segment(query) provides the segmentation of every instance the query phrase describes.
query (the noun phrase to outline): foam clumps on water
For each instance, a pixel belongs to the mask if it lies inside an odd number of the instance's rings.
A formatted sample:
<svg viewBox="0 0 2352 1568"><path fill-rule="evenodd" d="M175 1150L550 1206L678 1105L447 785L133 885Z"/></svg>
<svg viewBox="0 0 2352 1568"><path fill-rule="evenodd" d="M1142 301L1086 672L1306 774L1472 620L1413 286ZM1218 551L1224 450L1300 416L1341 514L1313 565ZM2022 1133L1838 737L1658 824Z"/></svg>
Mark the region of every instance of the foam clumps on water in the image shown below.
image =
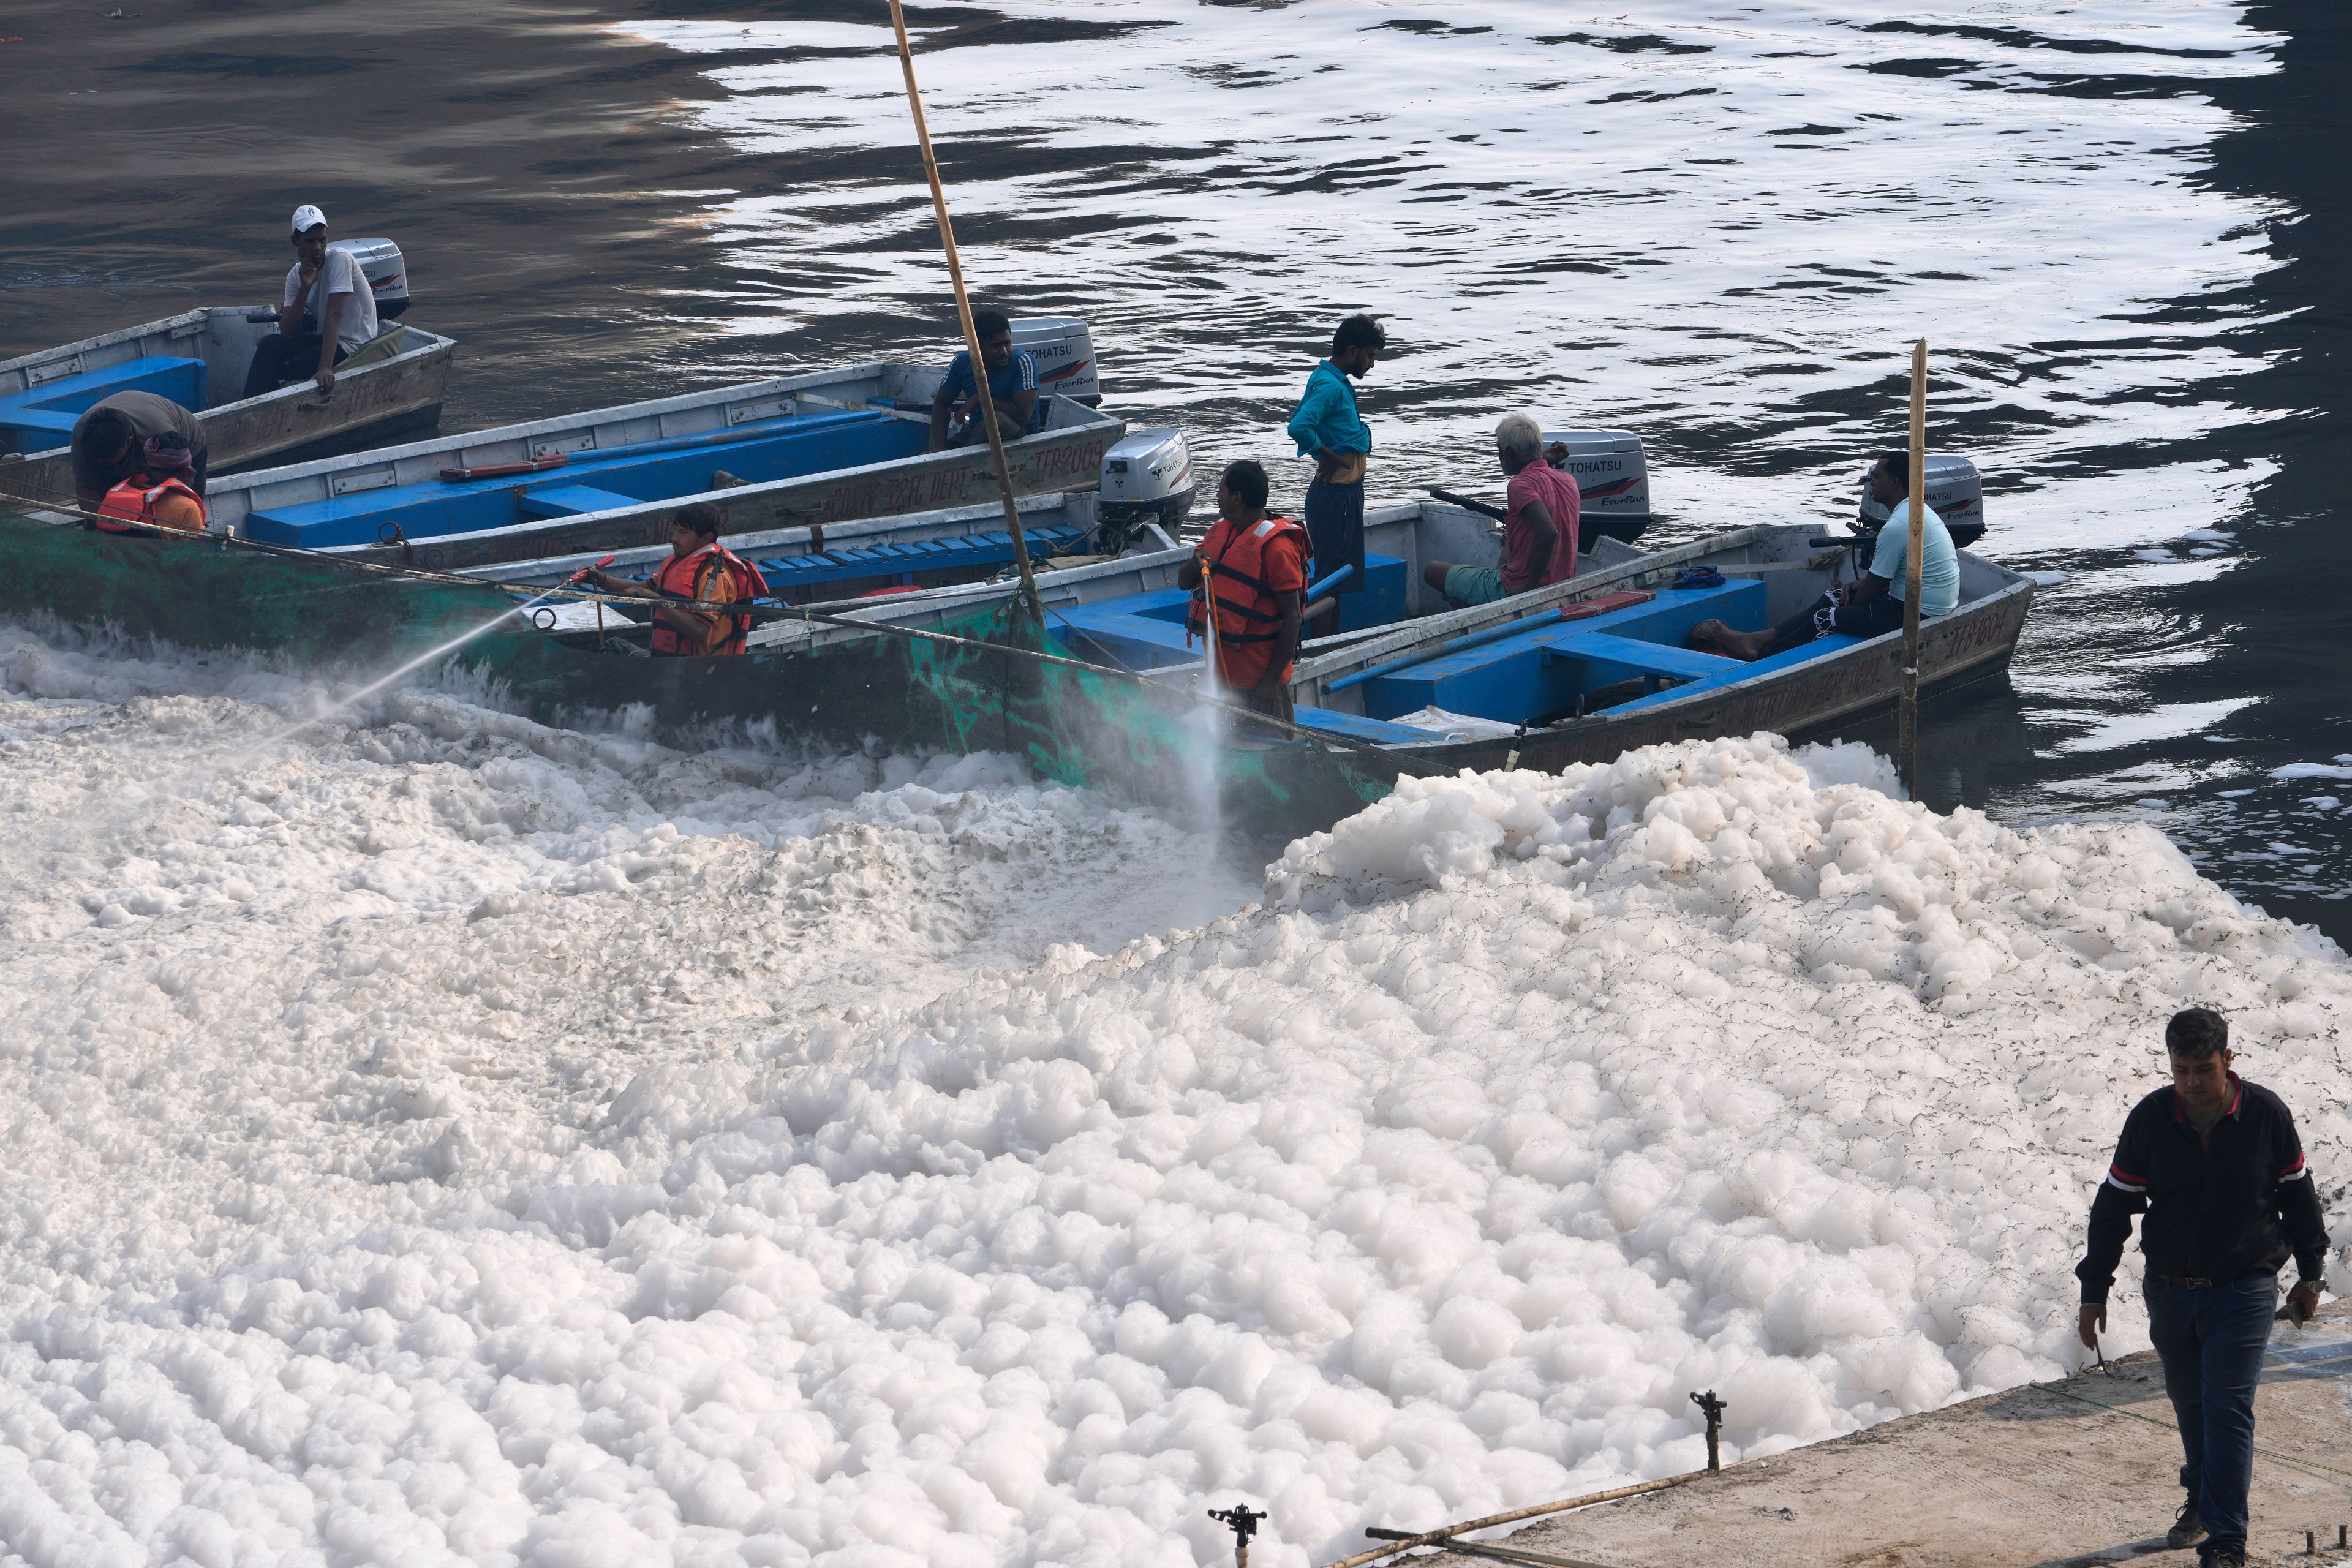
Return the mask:
<svg viewBox="0 0 2352 1568"><path fill-rule="evenodd" d="M1271 1510L1252 1561L1302 1565L1360 1550L1367 1523L1416 1529L1704 1463L1692 1389L1724 1395L1729 1457L1756 1456L2074 1366L2073 1267L2089 1196L2127 1104L2158 1081L2161 1019L2191 1000L2232 1013L2249 1074L2287 1096L2327 1191L2352 1167L2341 1030L2352 974L2333 947L2237 905L2141 824L2017 831L1903 803L1871 752L1753 738L1646 750L1604 766L1423 781L1288 850L1251 889L1198 884L1205 847L1156 816L1028 783L1004 761L787 765L546 731L443 696L412 695L85 832L96 763L268 721L241 697L74 697L69 658L0 691L0 763L26 792L5 903L0 1100L13 1176L0 1205L0 1536L24 1563L1193 1564L1231 1552L1204 1509L1245 1500ZM2136 1289L2118 1291L2110 1353L2146 1343Z"/></svg>

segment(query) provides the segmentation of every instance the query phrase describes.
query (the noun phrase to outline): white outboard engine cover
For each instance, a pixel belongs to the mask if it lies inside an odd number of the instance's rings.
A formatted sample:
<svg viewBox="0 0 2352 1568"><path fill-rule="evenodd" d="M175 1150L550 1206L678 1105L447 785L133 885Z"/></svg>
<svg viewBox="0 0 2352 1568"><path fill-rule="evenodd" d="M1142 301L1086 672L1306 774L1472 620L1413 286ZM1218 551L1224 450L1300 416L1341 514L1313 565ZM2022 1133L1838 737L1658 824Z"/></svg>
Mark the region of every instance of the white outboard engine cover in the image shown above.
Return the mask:
<svg viewBox="0 0 2352 1568"><path fill-rule="evenodd" d="M1098 367L1089 330L1085 321L1075 319L1013 320L1011 324L1013 347L1031 353L1036 362L1040 394L1068 397L1089 407L1099 406L1102 398Z"/></svg>
<svg viewBox="0 0 2352 1568"><path fill-rule="evenodd" d="M1632 432L1606 430L1571 430L1544 433L1547 449L1556 443L1567 447L1566 459L1553 464L1576 479L1580 494L1580 514L1589 525L1613 519L1637 519L1646 521L1652 511L1644 451L1640 437Z"/></svg>
<svg viewBox="0 0 2352 1568"><path fill-rule="evenodd" d="M1156 522L1172 534L1192 508L1196 488L1193 462L1185 434L1176 427L1153 427L1130 432L1107 449L1101 468L1097 514L1102 522L1106 553L1118 552L1108 547L1114 539L1121 540L1147 522Z"/></svg>
<svg viewBox="0 0 2352 1568"><path fill-rule="evenodd" d="M411 300L404 259L397 246L389 239L378 237L330 242L330 248L351 252L373 292L379 320L391 320L403 314Z"/></svg>
<svg viewBox="0 0 2352 1568"><path fill-rule="evenodd" d="M1926 490L1927 505L1956 536L1967 528L1972 537L1981 531L1984 522L1980 479L1971 460L1960 456L1930 452L1927 458ZM1892 509L1878 504L1870 493L1868 475L1865 471L1855 529L1860 531L1876 532L1887 521Z"/></svg>

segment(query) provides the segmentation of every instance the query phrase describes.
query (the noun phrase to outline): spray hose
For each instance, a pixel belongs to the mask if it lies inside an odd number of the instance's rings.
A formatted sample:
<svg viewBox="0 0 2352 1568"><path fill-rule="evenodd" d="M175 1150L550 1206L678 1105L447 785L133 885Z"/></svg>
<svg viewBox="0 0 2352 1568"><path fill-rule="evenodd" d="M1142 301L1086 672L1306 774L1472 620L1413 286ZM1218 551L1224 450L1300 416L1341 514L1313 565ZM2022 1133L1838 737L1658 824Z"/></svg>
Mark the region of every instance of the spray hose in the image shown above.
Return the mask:
<svg viewBox="0 0 2352 1568"><path fill-rule="evenodd" d="M311 550L261 542L230 534L195 533L166 526L110 519L123 529L168 541L210 545L226 552L231 548L389 579L494 591L534 602L553 599L640 608L656 602L698 612L746 616L761 622L792 621L979 650L1098 676L1151 691L1166 689L1134 671L1013 646L791 606L612 595L570 585L533 586L431 571L413 566L343 559ZM1413 776L1447 776L1453 772L1345 736L1315 730L1211 696L1197 697L1200 704L1278 731L1290 740L1380 759L1383 768ZM99 514L76 506L59 503L48 508L92 521Z"/></svg>

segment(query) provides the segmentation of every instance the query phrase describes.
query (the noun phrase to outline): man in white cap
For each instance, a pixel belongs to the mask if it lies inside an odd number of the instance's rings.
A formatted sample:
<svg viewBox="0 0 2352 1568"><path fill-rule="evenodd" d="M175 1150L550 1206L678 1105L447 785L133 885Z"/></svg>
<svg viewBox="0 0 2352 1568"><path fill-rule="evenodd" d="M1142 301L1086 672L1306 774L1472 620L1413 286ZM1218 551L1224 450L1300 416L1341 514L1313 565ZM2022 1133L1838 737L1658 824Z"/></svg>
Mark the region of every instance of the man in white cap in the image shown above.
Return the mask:
<svg viewBox="0 0 2352 1568"><path fill-rule="evenodd" d="M350 252L329 249L327 219L318 205L303 205L291 215L291 242L297 260L287 275L277 333L257 342L243 395L257 396L308 376L315 377L322 395L332 393L336 364L376 336L380 328L373 291Z"/></svg>

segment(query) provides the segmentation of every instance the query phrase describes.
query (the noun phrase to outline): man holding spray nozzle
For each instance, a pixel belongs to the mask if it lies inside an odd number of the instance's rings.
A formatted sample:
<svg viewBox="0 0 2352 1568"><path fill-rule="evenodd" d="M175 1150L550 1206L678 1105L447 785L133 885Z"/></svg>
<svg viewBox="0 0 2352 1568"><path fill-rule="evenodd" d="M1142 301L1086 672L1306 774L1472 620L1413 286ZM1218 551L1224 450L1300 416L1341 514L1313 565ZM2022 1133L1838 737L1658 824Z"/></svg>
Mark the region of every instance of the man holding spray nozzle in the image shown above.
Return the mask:
<svg viewBox="0 0 2352 1568"><path fill-rule="evenodd" d="M745 653L751 616L689 606L744 605L770 591L759 570L717 543L725 521L718 507L709 502L694 502L672 513L672 553L646 583L616 576L599 568L586 569L575 579L611 595L657 601L651 608L651 651L657 657L734 656Z"/></svg>
<svg viewBox="0 0 2352 1568"><path fill-rule="evenodd" d="M1288 684L1300 636L1308 544L1306 530L1297 521L1266 515L1269 484L1265 469L1247 459L1231 463L1222 474L1217 493L1219 519L1179 574L1179 585L1196 593L1187 617L1188 633L1207 637L1206 601L1214 597L1214 640L1218 678L1230 700L1287 722L1293 717ZM1213 590L1202 592L1204 577L1213 581Z"/></svg>

